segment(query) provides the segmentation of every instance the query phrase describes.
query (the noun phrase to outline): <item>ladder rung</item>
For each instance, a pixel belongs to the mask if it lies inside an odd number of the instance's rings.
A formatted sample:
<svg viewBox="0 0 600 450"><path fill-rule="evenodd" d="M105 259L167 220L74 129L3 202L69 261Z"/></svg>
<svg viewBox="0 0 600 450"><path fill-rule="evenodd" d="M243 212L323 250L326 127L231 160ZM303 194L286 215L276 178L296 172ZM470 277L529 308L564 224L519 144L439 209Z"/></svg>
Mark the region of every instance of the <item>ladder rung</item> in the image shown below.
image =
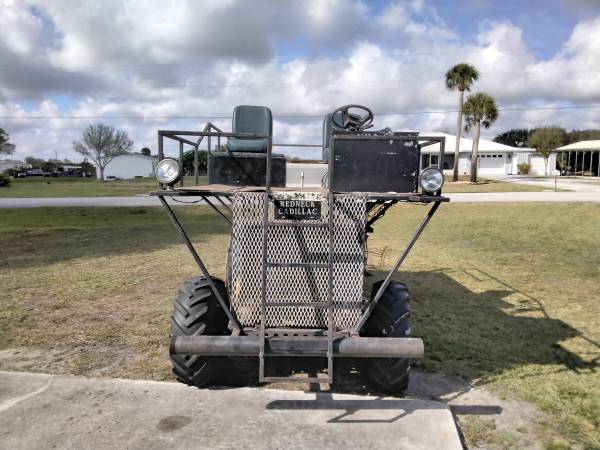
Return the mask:
<svg viewBox="0 0 600 450"><path fill-rule="evenodd" d="M266 301L265 306L309 306L322 308L326 308L328 307L328 303L324 302L267 302Z"/></svg>
<svg viewBox="0 0 600 450"><path fill-rule="evenodd" d="M308 378L292 377L263 377L261 382L280 382L284 381L286 382L309 383L323 383L327 384L330 383L329 377L312 377Z"/></svg>
<svg viewBox="0 0 600 450"><path fill-rule="evenodd" d="M320 268L324 269L329 267L329 265L324 263L285 263L267 262L266 265L268 267L295 267L316 268Z"/></svg>
<svg viewBox="0 0 600 450"><path fill-rule="evenodd" d="M267 226L272 227L299 227L306 228L304 227L319 228L328 228L330 224L326 223L296 222L291 222L286 223L280 222L267 222Z"/></svg>

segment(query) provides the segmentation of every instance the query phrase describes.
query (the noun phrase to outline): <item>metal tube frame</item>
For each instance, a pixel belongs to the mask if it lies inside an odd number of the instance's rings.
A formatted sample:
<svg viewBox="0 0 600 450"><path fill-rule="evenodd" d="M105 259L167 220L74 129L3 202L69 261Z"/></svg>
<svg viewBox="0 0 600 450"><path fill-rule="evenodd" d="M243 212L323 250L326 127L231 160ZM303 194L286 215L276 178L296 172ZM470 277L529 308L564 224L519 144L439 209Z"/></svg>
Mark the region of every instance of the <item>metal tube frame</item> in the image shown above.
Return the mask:
<svg viewBox="0 0 600 450"><path fill-rule="evenodd" d="M168 130L161 130L158 134L158 151L159 161L164 158L163 138L167 137L179 142L179 154L180 164L183 164L183 145L188 144L194 148L194 176L196 184L198 184L199 147L204 137L208 137L207 156L211 153L210 138L215 136L220 147L220 137L225 137L254 139L258 138L267 140L267 157L263 220L265 231L263 238L263 268L261 306L260 341L259 346L260 374L264 373L265 338L266 324L266 284L267 248L268 206L271 196L271 173L272 137L254 133L229 133L223 132L209 122L201 132ZM333 207L335 199L332 182L334 165L335 139L392 139L396 140L424 142L418 146L422 147L439 143L440 147L438 166L442 171L445 153L445 138L440 136L394 135L347 134L342 132L333 134L330 139L328 198L330 209L328 228L329 228L329 279L327 308L328 312L327 347L329 381L332 382L333 332L333 251ZM386 290L392 278L406 258L428 223L444 200L436 199L429 211L387 275L372 301L368 305L355 328L351 332L351 336L357 336ZM158 193L158 197L183 241L187 247L233 326L236 334L243 334L243 328L217 289L208 271L176 216L162 194ZM206 203L231 225L232 221L211 202L206 194L200 194ZM181 135L198 137L196 143L181 137ZM231 210L219 196L214 197L231 212ZM441 189L432 195L441 196ZM159 183L159 189L164 189L164 185Z"/></svg>
<svg viewBox="0 0 600 450"><path fill-rule="evenodd" d="M370 337L353 338L346 336L335 336L332 349L334 357L383 358L422 358L424 354L424 347L421 339L408 337L403 339ZM170 339L170 352L176 354L193 354L227 356L258 356L260 351L260 337L256 335L234 336L175 336ZM266 337L264 341L269 349L269 354L273 356L292 356L300 354L304 356L323 356L328 346L326 336L316 336L290 340L280 337Z"/></svg>
<svg viewBox="0 0 600 450"><path fill-rule="evenodd" d="M157 196L163 205L171 221L177 230L181 238L184 242L207 281L212 291L232 324L235 328L238 334L241 334L243 331L242 327L237 319L224 300L213 281L206 267L196 251L187 234L168 203L163 196Z"/></svg>
<svg viewBox="0 0 600 450"><path fill-rule="evenodd" d="M212 203L207 195L201 195L201 196L206 203L216 212L231 226L233 225L231 220Z"/></svg>
<svg viewBox="0 0 600 450"><path fill-rule="evenodd" d="M441 204L441 201L435 201L424 219L419 226L402 252L399 256L394 265L387 275L372 301L368 305L357 325L352 332L352 336L358 336L360 331L363 327L387 288L392 278L406 258L414 245L433 216Z"/></svg>

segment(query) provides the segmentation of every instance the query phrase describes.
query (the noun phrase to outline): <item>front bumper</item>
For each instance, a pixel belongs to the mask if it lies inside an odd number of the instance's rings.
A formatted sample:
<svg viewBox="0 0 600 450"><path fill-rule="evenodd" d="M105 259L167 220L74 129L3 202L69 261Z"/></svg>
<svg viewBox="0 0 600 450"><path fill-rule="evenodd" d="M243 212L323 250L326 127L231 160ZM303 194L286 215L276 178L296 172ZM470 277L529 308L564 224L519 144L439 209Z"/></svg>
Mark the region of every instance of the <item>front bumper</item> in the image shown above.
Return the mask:
<svg viewBox="0 0 600 450"><path fill-rule="evenodd" d="M408 358L415 359L422 358L424 354L424 348L423 341L419 338L344 337L333 337L333 357L375 358ZM170 345L170 354L193 354L209 356L259 356L260 348L260 341L258 336L176 336L171 338ZM327 356L327 336L275 336L265 338L265 353L283 356L290 355L299 356Z"/></svg>

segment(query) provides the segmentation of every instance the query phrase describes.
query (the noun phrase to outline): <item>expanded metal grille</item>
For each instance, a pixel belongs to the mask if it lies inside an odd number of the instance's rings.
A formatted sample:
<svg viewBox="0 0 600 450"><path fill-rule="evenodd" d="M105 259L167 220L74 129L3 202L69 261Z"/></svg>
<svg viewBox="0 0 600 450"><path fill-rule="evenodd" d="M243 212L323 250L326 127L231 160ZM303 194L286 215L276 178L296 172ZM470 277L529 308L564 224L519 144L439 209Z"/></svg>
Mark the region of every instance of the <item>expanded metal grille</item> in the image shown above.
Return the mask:
<svg viewBox="0 0 600 450"><path fill-rule="evenodd" d="M253 326L259 323L260 315L263 239L263 193L238 193L233 196L233 229L229 253L229 268L228 277L231 305L242 325ZM335 196L334 205L333 261L334 281L333 290L334 312L334 328L339 329L351 329L359 320L363 303L364 237L366 210L366 199L361 195L341 194ZM290 306L267 307L267 327L327 327L327 308L295 305L300 302L328 303L329 268L299 267L268 267L267 272L267 302L289 302ZM274 263L304 263L327 264L329 255L328 238L328 228L300 227L269 227L267 261ZM273 193L273 199L288 199L318 200L322 202L322 216L320 220L310 222L327 224L330 210L327 195L318 193L280 193ZM274 221L273 203L269 209L269 220ZM289 221L277 220L284 223Z"/></svg>

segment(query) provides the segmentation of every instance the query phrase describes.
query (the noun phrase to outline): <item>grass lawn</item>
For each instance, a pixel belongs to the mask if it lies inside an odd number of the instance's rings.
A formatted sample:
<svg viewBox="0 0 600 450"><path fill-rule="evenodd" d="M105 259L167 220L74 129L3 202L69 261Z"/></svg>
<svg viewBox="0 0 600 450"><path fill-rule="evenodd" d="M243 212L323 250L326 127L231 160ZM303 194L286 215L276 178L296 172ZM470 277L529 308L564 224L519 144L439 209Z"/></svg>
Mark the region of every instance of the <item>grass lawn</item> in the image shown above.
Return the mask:
<svg viewBox="0 0 600 450"><path fill-rule="evenodd" d="M99 182L94 178L74 178L64 177L54 178L32 177L21 179L12 179L10 188L0 188L0 197L22 198L27 197L85 197L132 196L145 194L157 188L156 178L145 178ZM193 185L193 177L186 177L185 181L187 185ZM201 177L201 184L206 183L206 177Z"/></svg>
<svg viewBox="0 0 600 450"><path fill-rule="evenodd" d="M532 424L530 429L514 430L515 435L532 433L535 426L561 434L559 441L542 434L537 440L548 448L600 448L600 250L600 206L588 204L448 204L442 206L396 278L407 282L413 293L413 334L426 340L426 357L416 365L421 370L451 374L485 386L499 396L530 401L549 416L548 423ZM41 208L2 211L0 234L0 367L18 370L172 380L167 353L171 300L183 280L197 274L193 263L161 208ZM392 209L377 225L368 245L371 252L389 255L381 264L379 256L371 260L374 279L381 277L425 213L425 206L405 205ZM204 207L176 207L211 271L223 278L229 229ZM468 417L460 419L468 443L489 432L489 422L474 422ZM504 435L501 447L519 448L517 437Z"/></svg>
<svg viewBox="0 0 600 450"><path fill-rule="evenodd" d="M146 194L158 186L154 178L145 178L129 180L122 180L99 182L92 178L51 178L33 177L22 179L12 179L10 188L0 188L0 197L22 198L27 197L93 197L116 196L132 196ZM446 181L443 191L449 193L458 192L492 192L543 191L542 187L513 183L489 180L484 180L474 185L464 181L454 183ZM193 185L193 177L185 177L185 185ZM201 184L206 184L206 177L200 177Z"/></svg>
<svg viewBox="0 0 600 450"><path fill-rule="evenodd" d="M459 178L458 182L452 182L452 176L445 176L445 183L443 187L443 193L450 193L483 192L538 192L548 189L543 187L518 183L514 183L496 180L492 180L483 178L479 178L477 183L470 183L470 176L462 175Z"/></svg>
<svg viewBox="0 0 600 450"><path fill-rule="evenodd" d="M459 182L454 183L446 181L443 187L443 192L445 193L490 192L539 192L550 189L538 186L507 182L492 180L483 180L477 183Z"/></svg>

